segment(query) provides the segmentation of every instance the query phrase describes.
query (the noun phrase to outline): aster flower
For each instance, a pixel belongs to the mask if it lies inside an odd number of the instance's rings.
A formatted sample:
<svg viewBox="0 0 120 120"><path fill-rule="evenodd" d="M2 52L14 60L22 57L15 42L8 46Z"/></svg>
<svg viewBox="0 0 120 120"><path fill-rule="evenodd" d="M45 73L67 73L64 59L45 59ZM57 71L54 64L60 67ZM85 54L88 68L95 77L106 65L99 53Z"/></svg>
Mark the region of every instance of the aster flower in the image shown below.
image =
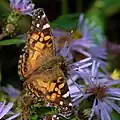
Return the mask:
<svg viewBox="0 0 120 120"><path fill-rule="evenodd" d="M82 34L82 36L81 40L90 41L88 42L92 41L91 42L95 39L95 36L93 36L97 33L101 33L101 30L98 25L97 27L96 24L93 20L92 23L89 19L85 18L84 14L81 14L79 17L78 25L78 29L77 27L78 31ZM104 40L104 36L102 36L102 34L99 36L97 36L99 41L102 42ZM95 45L94 43L93 46Z"/></svg>
<svg viewBox="0 0 120 120"><path fill-rule="evenodd" d="M1 91L2 91L8 94L10 96L8 97L15 98L20 94L20 91L16 89L12 86L11 85L7 85L7 87L1 87Z"/></svg>
<svg viewBox="0 0 120 120"><path fill-rule="evenodd" d="M70 92L72 93L72 90L73 88L75 88L77 86L76 90L80 90L79 88L73 79L73 77L77 76L77 75L84 79L89 76L89 77L91 76L90 73L91 72L90 68L92 65L93 61L97 61L101 64L100 67L105 73L105 75L99 72L100 76L108 77L109 76L105 68L106 62L105 62L107 54L105 47L103 47L94 43L94 39L93 34L96 32L100 32L98 27L94 27L95 24L91 24L89 27L88 20L84 20L84 16L82 14L79 19L79 23L78 28L80 28L81 31L77 30L81 33L82 37L80 38L75 39L71 40L72 38L71 36L70 38L70 33L64 32L60 32L59 30L55 30L53 34L57 39L59 45L59 36L69 36L66 38L66 42L65 40L63 47L59 46L58 44L57 49L57 51L56 52L59 57L59 55L65 57L68 64L68 73L70 76L69 75L68 85L72 79L72 82L74 82L74 87L72 86L72 89L71 90L70 86L71 87L69 84ZM77 52L86 56L85 58L77 62L74 62L72 61L74 57L73 57L74 52ZM101 37L102 41L103 39L101 35ZM69 40L67 40L68 37ZM78 55L79 57L79 54Z"/></svg>
<svg viewBox="0 0 120 120"><path fill-rule="evenodd" d="M32 10L34 9L34 5L31 0L10 0L10 7L15 10L20 12L21 13L25 15L27 14L31 15Z"/></svg>
<svg viewBox="0 0 120 120"><path fill-rule="evenodd" d="M5 103L6 102L0 102L0 119L4 118L6 115L13 115L6 119L7 120L13 120L13 119L18 117L20 114L20 113L15 114L11 111L10 110L13 106L13 102L9 102L6 106Z"/></svg>
<svg viewBox="0 0 120 120"><path fill-rule="evenodd" d="M84 17L83 13L79 18L78 29L79 33L83 36L80 38L74 39L72 43L69 47L69 53L75 54L73 53L77 52L78 54L76 55L82 54L84 57L85 55L84 59L81 60L75 63L69 65L70 68L74 68L70 70L72 71L71 72L81 75L81 77L89 76L90 75L89 72L90 74L90 69L89 69L92 64L93 61L98 61L100 65L101 66L99 66L102 71L107 75L105 76L109 76L107 71L106 70L106 65L107 65L106 61L107 55L107 51L105 47L106 46L102 44L102 43L104 40L104 36L102 36L102 34L98 37L99 41L101 41L101 44L96 44L94 41L94 34L98 32L101 33L100 28L96 26L94 22L90 24L89 25L89 20L84 18ZM100 74L104 75L101 73L100 73Z"/></svg>
<svg viewBox="0 0 120 120"><path fill-rule="evenodd" d="M78 25L78 30L82 36L80 39L76 39L75 42L72 43L71 47L71 51L74 52L74 51L82 54L87 57L91 57L92 60L98 60L101 64L100 68L101 67L102 67L106 65L105 58L106 60L107 52L105 46L105 45L103 46L102 44L104 40L105 42L104 38L105 39L103 35L102 37L102 34L98 36L97 34L97 36L99 41L101 41L101 44L97 45L94 41L95 37L94 38L94 34L99 32L100 34L101 32L99 27L95 25L95 22L93 22L90 24L89 25L89 20L84 18L84 17L83 13L81 16L80 14Z"/></svg>
<svg viewBox="0 0 120 120"><path fill-rule="evenodd" d="M79 86L79 92L78 90L73 92L71 95L73 98L73 102L75 106L79 106L81 103L83 101L89 97L92 96L94 96L94 100L89 119L90 120L92 119L94 115L96 115L102 120L111 120L110 117L110 115L113 109L119 113L120 113L120 107L114 102L116 101L120 101L120 88L115 88L111 86L115 85L120 84L120 80L115 81L111 80L110 79L109 77L101 76L100 72L98 71L100 66L100 63L96 61L93 61L91 68L91 73L88 74L91 74L87 77L86 77L83 79L85 84L83 85L78 84L77 87Z"/></svg>
<svg viewBox="0 0 120 120"><path fill-rule="evenodd" d="M81 55L83 56L83 60L74 64L70 65L71 68L75 67L74 71L76 68L76 66L81 66L82 64L82 67L87 68L91 65L92 61L95 60L99 61L101 65L100 68L107 74L105 67L107 65L106 61L107 53L106 46L104 45L103 44L105 37L99 34L97 37L98 37L99 41L101 41L101 44L96 44L94 40L95 39L94 34L98 32L101 33L100 27L96 26L95 22L93 22L90 24L89 25L89 20L84 18L84 14L80 15L78 24L78 28L77 30L81 36L80 38L72 38L72 34L67 32L63 32L58 30L54 30L53 33L54 37L55 36L57 43L57 47L56 51L57 55L61 55L65 57L67 60L68 61L72 61L73 58L75 58L75 53L77 53L77 56ZM61 44L62 41L62 48L60 44ZM63 37L66 36L68 37ZM64 43L63 41L64 39ZM89 70L88 68L87 70Z"/></svg>

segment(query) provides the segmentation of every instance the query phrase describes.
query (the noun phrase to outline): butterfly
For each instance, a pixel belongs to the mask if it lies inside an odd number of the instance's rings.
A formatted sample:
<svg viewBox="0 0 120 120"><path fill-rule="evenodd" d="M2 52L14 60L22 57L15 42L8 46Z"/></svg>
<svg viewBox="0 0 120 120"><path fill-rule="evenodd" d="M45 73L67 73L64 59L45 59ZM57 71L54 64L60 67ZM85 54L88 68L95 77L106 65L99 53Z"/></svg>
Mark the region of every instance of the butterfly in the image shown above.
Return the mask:
<svg viewBox="0 0 120 120"><path fill-rule="evenodd" d="M20 76L24 79L24 86L29 92L30 99L34 99L35 96L38 100L42 97L46 102L51 104L51 106L56 106L59 110L61 115L65 116L66 118L71 115L72 111L72 107L71 98L69 93L69 89L67 83L67 64L65 58L61 56L57 56L56 53L55 42L49 22L45 13L43 9L42 8L38 8L33 11L32 16L32 22L30 30L28 31L25 46L22 51L22 53L20 56L18 64L18 72Z"/></svg>

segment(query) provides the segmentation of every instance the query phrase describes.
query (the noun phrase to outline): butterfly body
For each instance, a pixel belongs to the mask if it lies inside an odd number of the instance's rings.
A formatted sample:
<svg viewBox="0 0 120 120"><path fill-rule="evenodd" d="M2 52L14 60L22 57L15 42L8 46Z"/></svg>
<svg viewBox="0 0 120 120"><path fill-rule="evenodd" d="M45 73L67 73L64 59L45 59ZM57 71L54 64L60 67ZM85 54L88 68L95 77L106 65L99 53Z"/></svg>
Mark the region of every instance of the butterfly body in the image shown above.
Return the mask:
<svg viewBox="0 0 120 120"><path fill-rule="evenodd" d="M60 114L61 114L66 117L72 114L72 105L68 87L67 82L67 64L65 58L61 56L56 56L55 54L55 50L54 41L50 27L48 20L43 10L44 9L36 9L33 13L32 19L33 17L31 28L27 34L27 38L25 47L24 47L22 55L20 57L18 65L18 69L19 75L23 77L24 81L24 86L29 92L29 97L30 95L32 101L34 101L34 96L36 97L39 102L40 97L46 101L46 102L51 104L51 106L55 106L59 108Z"/></svg>

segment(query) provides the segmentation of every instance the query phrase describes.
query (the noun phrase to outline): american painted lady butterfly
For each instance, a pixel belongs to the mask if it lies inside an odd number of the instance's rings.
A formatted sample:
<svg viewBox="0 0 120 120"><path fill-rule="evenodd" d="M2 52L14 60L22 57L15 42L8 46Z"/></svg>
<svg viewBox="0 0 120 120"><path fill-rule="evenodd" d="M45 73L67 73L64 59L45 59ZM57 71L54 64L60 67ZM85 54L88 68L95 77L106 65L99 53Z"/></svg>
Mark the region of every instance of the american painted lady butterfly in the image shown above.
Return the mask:
<svg viewBox="0 0 120 120"><path fill-rule="evenodd" d="M39 8L33 12L32 20L32 24L30 29L28 33L27 32L27 37L26 44L23 50L23 54L21 55L19 60L18 69L19 75L23 77L24 79L24 85L28 90L30 93L30 97L35 96L39 100L43 96L44 100L51 104L58 107L58 108L63 116L68 117L72 112L72 105L68 87L66 80L67 80L67 76L66 74L67 72L65 58L61 56L56 56L55 51L55 42L53 38L51 30L50 25L46 16L43 9Z"/></svg>

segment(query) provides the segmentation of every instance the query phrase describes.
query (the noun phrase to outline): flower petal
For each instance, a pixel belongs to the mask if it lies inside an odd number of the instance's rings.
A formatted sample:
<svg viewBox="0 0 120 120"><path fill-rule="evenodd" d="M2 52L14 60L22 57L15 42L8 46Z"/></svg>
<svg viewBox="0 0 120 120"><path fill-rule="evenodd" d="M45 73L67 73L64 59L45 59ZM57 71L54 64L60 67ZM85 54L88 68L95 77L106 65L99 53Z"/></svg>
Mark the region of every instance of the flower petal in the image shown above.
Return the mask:
<svg viewBox="0 0 120 120"><path fill-rule="evenodd" d="M0 102L0 115L1 117L1 113L5 105L5 102Z"/></svg>
<svg viewBox="0 0 120 120"><path fill-rule="evenodd" d="M113 101L109 100L103 100L115 110L119 113L120 113L120 107L116 105Z"/></svg>
<svg viewBox="0 0 120 120"><path fill-rule="evenodd" d="M95 110L96 106L96 104L97 100L95 99L93 103L93 106L92 107L90 116L88 120L91 120L94 115Z"/></svg>
<svg viewBox="0 0 120 120"><path fill-rule="evenodd" d="M7 114L10 109L12 108L13 104L13 102L9 102L5 107L0 114L0 119L6 114Z"/></svg>
<svg viewBox="0 0 120 120"><path fill-rule="evenodd" d="M18 113L6 119L7 120L12 120L20 115L22 113Z"/></svg>
<svg viewBox="0 0 120 120"><path fill-rule="evenodd" d="M17 11L21 12L22 14L27 15L25 14L31 15L33 9L35 5L33 4L31 0L10 0L10 6L11 8L16 10Z"/></svg>

